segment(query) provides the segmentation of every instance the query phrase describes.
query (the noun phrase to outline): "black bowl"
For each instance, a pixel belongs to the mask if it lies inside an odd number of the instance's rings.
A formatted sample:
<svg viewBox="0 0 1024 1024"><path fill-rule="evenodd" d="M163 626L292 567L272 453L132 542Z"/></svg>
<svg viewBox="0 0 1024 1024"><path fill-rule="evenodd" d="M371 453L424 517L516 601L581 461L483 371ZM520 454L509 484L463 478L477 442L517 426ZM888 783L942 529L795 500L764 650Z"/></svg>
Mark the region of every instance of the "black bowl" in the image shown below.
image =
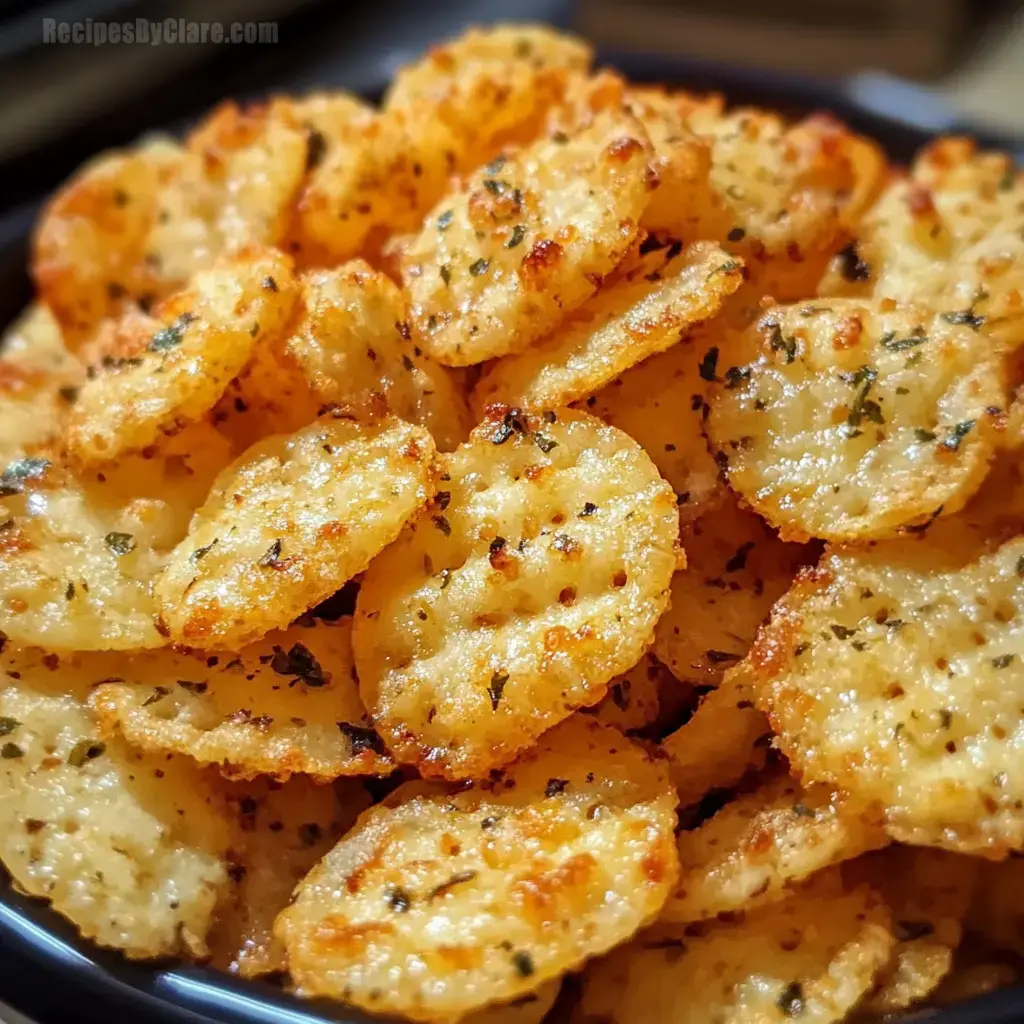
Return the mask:
<svg viewBox="0 0 1024 1024"><path fill-rule="evenodd" d="M132 963L80 939L70 925L40 902L20 895L6 881L0 881L0 997L42 1024L107 1024L117 1020L175 1024L366 1024L372 1019L344 1006L300 1001L265 982L243 982L206 968L189 965ZM984 144L1022 154L1024 143L958 122L927 95L896 81L873 75L836 82L736 68L692 60L608 53L601 55L601 63L617 68L633 80L724 93L731 102L756 104L794 114L826 109L883 144L893 161L904 162L938 133L971 134ZM0 325L10 322L32 297L27 273L28 236L40 203L31 201L0 216ZM931 1024L1013 1024L1024 1019L1024 986L1006 988L941 1010L923 1010L904 1019L928 1019ZM309 87L309 68L297 75L261 83L261 91L284 89L297 80ZM382 82L377 89L362 87L367 96L381 93ZM332 74L326 80L336 82L339 76Z"/></svg>

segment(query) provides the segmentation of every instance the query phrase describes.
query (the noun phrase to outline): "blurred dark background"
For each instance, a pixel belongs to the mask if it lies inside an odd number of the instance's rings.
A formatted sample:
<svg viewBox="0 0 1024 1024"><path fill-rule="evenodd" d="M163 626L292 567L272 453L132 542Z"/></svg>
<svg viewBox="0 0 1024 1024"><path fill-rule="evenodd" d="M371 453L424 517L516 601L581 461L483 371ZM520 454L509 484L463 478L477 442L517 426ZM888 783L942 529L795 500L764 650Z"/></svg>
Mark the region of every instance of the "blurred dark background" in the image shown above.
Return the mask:
<svg viewBox="0 0 1024 1024"><path fill-rule="evenodd" d="M363 5L315 0L0 0L0 193L8 207L52 187L90 153L131 138L150 127L182 124L224 95L255 95L281 87L341 86L365 92L378 91L396 67L434 40L475 21L536 18L576 29L606 50L653 54L775 75L833 79L852 99L922 126L943 129L959 117L1012 138L1024 135L1024 11L1021 4L986 0L558 0L385 0ZM44 42L44 21L93 23L170 17L199 21L275 22L276 42L245 45L181 44L155 46Z"/></svg>

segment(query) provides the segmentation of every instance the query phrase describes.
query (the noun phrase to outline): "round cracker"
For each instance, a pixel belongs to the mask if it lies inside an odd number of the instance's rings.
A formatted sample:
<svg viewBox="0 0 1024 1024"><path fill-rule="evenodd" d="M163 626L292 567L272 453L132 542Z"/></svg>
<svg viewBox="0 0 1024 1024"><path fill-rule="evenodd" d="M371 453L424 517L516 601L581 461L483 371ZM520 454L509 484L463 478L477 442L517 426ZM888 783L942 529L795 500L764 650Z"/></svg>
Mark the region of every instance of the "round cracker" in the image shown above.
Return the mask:
<svg viewBox="0 0 1024 1024"><path fill-rule="evenodd" d="M294 904L280 916L274 931L286 944L291 973L300 995L340 997L364 1009L438 1022L523 995L622 941L655 916L675 878L674 798L665 768L612 728L576 718L560 726L495 780L449 791L419 783L399 791L368 813L298 888Z"/></svg>
<svg viewBox="0 0 1024 1024"><path fill-rule="evenodd" d="M295 434L274 436L249 449L217 478L205 504L196 513L188 535L174 551L154 588L164 626L173 641L206 648L236 649L276 628L283 628L365 568L375 554L395 539L407 519L428 499L435 445L426 430L390 417L366 424L329 414Z"/></svg>
<svg viewBox="0 0 1024 1024"><path fill-rule="evenodd" d="M795 780L785 776L768 780L751 793L735 799L694 830L679 832L677 844L680 860L680 878L662 913L662 920L684 923L712 918L725 912L744 911L786 898L794 884L827 867L888 843L883 830L846 811L838 798L825 787L804 788Z"/></svg>
<svg viewBox="0 0 1024 1024"><path fill-rule="evenodd" d="M889 961L893 946L888 910L877 896L864 886L845 893L836 874L825 871L784 901L719 922L684 926L658 925L592 968L585 976L583 995L572 1020L579 1024L597 1017L619 1024L642 1021L654 1024L781 1024L795 1018L810 1024L829 1024L848 1016Z"/></svg>
<svg viewBox="0 0 1024 1024"><path fill-rule="evenodd" d="M227 886L225 859L232 838L213 782L184 757L148 757L117 742L104 742L84 703L90 668L100 672L103 662L74 655L62 659L36 651L10 651L4 653L0 705L0 858L22 891L48 900L56 911L73 922L85 937L135 959L204 954L217 903Z"/></svg>
<svg viewBox="0 0 1024 1024"><path fill-rule="evenodd" d="M131 660L120 673L120 681L99 686L89 700L106 734L120 733L134 746L152 752L166 751L183 754L203 763L220 765L223 773L232 779L248 779L264 773L285 780L294 773L306 773L322 783L343 775L388 774L394 766L373 729L359 699L351 651L351 619L297 626L271 634L234 655L212 656L165 651Z"/></svg>
<svg viewBox="0 0 1024 1024"><path fill-rule="evenodd" d="M302 277L302 315L283 345L284 356L296 363L320 403L348 408L369 407L383 396L390 411L401 418L427 427L441 451L451 451L468 436L471 426L468 406L446 369L430 361L412 341L401 291L390 279L359 259L333 269L312 272Z"/></svg>
<svg viewBox="0 0 1024 1024"><path fill-rule="evenodd" d="M870 294L880 298L924 304L1014 347L1024 341L1024 281L1020 232L1024 224L1024 179L1005 153L979 151L973 139L943 138L922 149L909 174L895 176L858 228L857 239L837 256L819 287L819 294Z"/></svg>
<svg viewBox="0 0 1024 1024"><path fill-rule="evenodd" d="M461 367L525 348L548 333L568 314L592 297L601 278L616 265L636 238L639 219L647 200L646 166L650 148L641 124L623 111L600 112L572 136L559 132L509 156L501 156L467 178L458 190L441 199L428 216L419 235L410 241L401 258L402 281L410 303L410 321L416 342L441 363Z"/></svg>
<svg viewBox="0 0 1024 1024"><path fill-rule="evenodd" d="M674 495L641 449L621 432L579 411L531 416L516 411L492 410L492 417L477 427L468 443L443 460L440 490L428 514L411 523L396 543L371 563L358 597L353 640L361 692L375 725L398 760L416 765L424 774L473 779L504 763L573 710L601 700L611 679L637 663L667 602L667 586L676 561L677 522Z"/></svg>
<svg viewBox="0 0 1024 1024"><path fill-rule="evenodd" d="M168 299L157 309L155 320L128 315L123 338L119 333L112 341L118 348L90 371L90 379L82 386L68 418L67 445L72 455L84 463L104 462L132 450L141 450L208 412L250 359L257 344L270 344L276 333L284 329L298 291L287 257L268 249L197 274L188 289Z"/></svg>
<svg viewBox="0 0 1024 1024"><path fill-rule="evenodd" d="M775 601L787 591L798 568L813 558L806 546L783 542L756 514L742 510L730 496L721 506L684 528L681 538L688 564L673 576L670 606L657 624L653 652L680 680L717 686L726 670L744 658Z"/></svg>
<svg viewBox="0 0 1024 1024"><path fill-rule="evenodd" d="M672 247L645 254L629 271L618 277L555 329L551 335L521 352L506 356L487 369L477 386L474 397L478 409L495 402L530 409L558 408L596 391L636 364L677 344L691 326L714 316L743 280L743 264L712 243L697 242L678 252Z"/></svg>
<svg viewBox="0 0 1024 1024"><path fill-rule="evenodd" d="M226 441L203 423L179 433L151 458L131 456L105 464L102 471L76 475L61 467L52 452L9 462L0 478L0 627L14 642L55 650L136 649L162 646L166 641L156 628L152 581L176 545L185 536L193 510L202 502L213 478L229 458Z"/></svg>
<svg viewBox="0 0 1024 1024"><path fill-rule="evenodd" d="M805 572L775 610L748 658L760 704L769 714L780 745L805 783L822 782L841 787L854 805L882 810L889 835L902 841L997 857L1024 846L1024 793L1020 760L1021 710L1024 687L1024 641L1020 628L1024 598L1024 539L1010 541L992 553L970 555L965 562L926 537L828 554L815 570Z"/></svg>
<svg viewBox="0 0 1024 1024"><path fill-rule="evenodd" d="M849 299L834 299L770 310L743 335L736 351L709 350L719 361L713 371L719 380L707 424L708 435L732 487L787 537L844 540L883 537L959 509L983 481L996 444L999 415L1006 402L999 354L970 328L910 306L886 310Z"/></svg>
<svg viewBox="0 0 1024 1024"><path fill-rule="evenodd" d="M51 310L72 344L82 341L104 317L120 315L130 303L155 290L158 274L144 258L149 233L157 218L159 191L164 161L153 150L135 152L107 153L87 163L49 201L35 230L31 260L32 273L40 298Z"/></svg>

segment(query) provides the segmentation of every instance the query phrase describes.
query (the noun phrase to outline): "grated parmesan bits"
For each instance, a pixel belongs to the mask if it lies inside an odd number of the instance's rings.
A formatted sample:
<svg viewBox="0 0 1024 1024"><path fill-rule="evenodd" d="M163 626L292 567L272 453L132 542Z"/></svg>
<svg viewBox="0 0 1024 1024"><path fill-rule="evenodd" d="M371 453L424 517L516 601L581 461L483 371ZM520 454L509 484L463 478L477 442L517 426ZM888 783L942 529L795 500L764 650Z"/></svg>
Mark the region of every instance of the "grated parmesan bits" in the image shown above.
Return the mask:
<svg viewBox="0 0 1024 1024"><path fill-rule="evenodd" d="M174 642L205 648L235 650L277 628L283 628L365 568L372 558L398 535L407 519L429 498L435 444L425 430L391 417L365 423L329 414L294 434L273 436L249 449L219 475L204 505L196 513L187 536L175 550L154 587L163 627Z"/></svg>
<svg viewBox="0 0 1024 1024"><path fill-rule="evenodd" d="M795 885L821 870L889 843L880 825L845 810L840 796L830 793L826 787L803 788L797 781L785 775L764 780L753 792L735 799L693 830L679 832L677 843L680 860L680 879L662 914L661 920L684 923L709 919L723 913L746 912L788 897Z"/></svg>
<svg viewBox="0 0 1024 1024"><path fill-rule="evenodd" d="M550 332L564 316L583 304L633 244L648 196L646 171L650 148L641 124L623 111L601 112L571 135L559 131L521 150L497 158L468 177L457 190L440 199L401 255L402 283L409 300L409 317L414 339L438 362L455 366L469 365L522 349Z"/></svg>
<svg viewBox="0 0 1024 1024"><path fill-rule="evenodd" d="M76 655L64 657L10 649L3 656L0 701L0 859L22 891L45 899L89 940L120 950L131 959L204 955L217 903L227 889L226 856L231 839L219 795L211 780L185 758L148 757L121 744L103 742L83 700L93 680L85 667L103 664L89 659L79 667Z"/></svg>
<svg viewBox="0 0 1024 1024"><path fill-rule="evenodd" d="M759 705L769 713L778 743L806 784L821 782L843 788L853 806L881 809L888 833L897 840L997 858L1024 847L1024 816L1020 783L1021 695L1024 691L1024 647L1020 627L1024 597L1024 541L1015 538L990 553L971 552L961 557L926 537L828 553L816 569L804 573L776 608L748 658Z"/></svg>
<svg viewBox="0 0 1024 1024"><path fill-rule="evenodd" d="M278 919L274 932L285 944L291 973L300 995L335 997L378 1013L398 1013L416 1021L443 1021L528 994L628 937L655 917L675 877L675 800L664 768L614 729L576 718L562 725L497 778L449 791L435 784L411 783L368 812L298 887L294 902Z"/></svg>
<svg viewBox="0 0 1024 1024"><path fill-rule="evenodd" d="M667 349L685 338L690 327L715 316L743 280L743 264L712 243L697 242L678 252L675 247L654 251L638 259L637 264L600 290L595 297L558 325L552 334L520 352L506 356L487 368L474 393L475 404L481 409L493 403L533 409L558 408L593 393L636 364Z"/></svg>
<svg viewBox="0 0 1024 1024"><path fill-rule="evenodd" d="M583 994L572 1019L577 1024L599 1017L620 1024L644 1021L653 1024L781 1024L795 1018L810 1024L831 1024L853 1011L888 962L894 946L888 910L875 893L863 886L845 892L836 873L824 872L782 902L724 920L687 926L658 925L596 965L585 974Z"/></svg>
<svg viewBox="0 0 1024 1024"><path fill-rule="evenodd" d="M656 626L653 651L679 680L717 686L725 672L745 656L774 602L787 591L799 567L813 560L813 552L806 546L783 542L759 517L740 508L730 496L721 505L683 528L681 541L687 554L687 565L673 576L670 606Z"/></svg>
<svg viewBox="0 0 1024 1024"><path fill-rule="evenodd" d="M189 288L160 304L153 319L131 314L115 329L103 358L92 369L69 414L66 439L71 456L88 465L113 459L127 452L142 450L202 417L214 406L229 384L246 366L258 345L268 344L285 327L298 293L288 258L272 250L256 251L196 275Z"/></svg>
<svg viewBox="0 0 1024 1024"><path fill-rule="evenodd" d="M375 724L396 758L429 775L473 779L504 763L576 708L598 703L612 678L637 663L667 602L667 586L676 562L677 519L673 494L641 449L622 433L579 411L530 417L515 410L497 411L474 431L469 442L442 461L440 482L431 507L370 565L358 597L353 638L361 694Z"/></svg>
<svg viewBox="0 0 1024 1024"><path fill-rule="evenodd" d="M982 483L995 450L1002 411L1007 403L999 353L970 327L912 306L884 309L853 300L825 299L768 311L746 332L736 349L708 349L708 373L717 379L706 430L719 460L739 496L790 539L860 540L885 537L959 510Z"/></svg>
<svg viewBox="0 0 1024 1024"><path fill-rule="evenodd" d="M99 686L89 698L105 734L121 734L133 746L156 753L171 752L188 756L203 764L215 764L231 779L249 779L263 774L286 780L294 773L303 773L322 783L344 775L388 774L394 767L360 703L351 652L351 619L336 622L291 626L235 653L221 656L165 651L127 659L117 681Z"/></svg>

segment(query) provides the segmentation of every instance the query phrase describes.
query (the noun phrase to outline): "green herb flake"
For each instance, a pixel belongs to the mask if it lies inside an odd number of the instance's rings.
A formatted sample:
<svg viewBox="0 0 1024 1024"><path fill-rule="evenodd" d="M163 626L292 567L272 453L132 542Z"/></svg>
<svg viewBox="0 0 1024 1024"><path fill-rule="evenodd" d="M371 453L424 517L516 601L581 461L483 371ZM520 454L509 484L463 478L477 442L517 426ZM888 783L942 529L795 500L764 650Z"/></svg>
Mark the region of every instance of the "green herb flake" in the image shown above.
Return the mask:
<svg viewBox="0 0 1024 1024"><path fill-rule="evenodd" d="M275 647L270 664L272 670L280 675L297 677L309 687L321 687L330 681L330 674L325 672L313 653L302 643L294 643L286 653L282 647Z"/></svg>
<svg viewBox="0 0 1024 1024"><path fill-rule="evenodd" d="M10 464L0 475L0 497L21 493L23 489L24 481L41 478L52 463L45 458L35 457L25 457Z"/></svg>
<svg viewBox="0 0 1024 1024"><path fill-rule="evenodd" d="M941 443L942 447L950 451L958 451L962 441L969 433L975 425L975 420L965 420L955 425L950 432L949 436L944 439Z"/></svg>
<svg viewBox="0 0 1024 1024"><path fill-rule="evenodd" d="M512 954L512 963L519 975L524 978L532 976L535 970L533 959L527 951L517 951Z"/></svg>
<svg viewBox="0 0 1024 1024"><path fill-rule="evenodd" d="M258 566L264 568L280 568L280 557L282 549L282 541L279 539L275 539L268 549L258 560Z"/></svg>
<svg viewBox="0 0 1024 1024"><path fill-rule="evenodd" d="M7 736L14 732L22 723L18 720L12 717L2 716L0 719L0 736Z"/></svg>
<svg viewBox="0 0 1024 1024"><path fill-rule="evenodd" d="M169 688L157 685L152 692L142 703L141 707L147 707L160 701L170 694L171 690Z"/></svg>
<svg viewBox="0 0 1024 1024"><path fill-rule="evenodd" d="M1015 659L1015 655L1011 653L998 656L992 659L992 664L995 669L1003 669L1009 666Z"/></svg>
<svg viewBox="0 0 1024 1024"><path fill-rule="evenodd" d="M927 443L935 440L937 436L935 432L922 428L915 428L914 433L915 439L920 443Z"/></svg>
<svg viewBox="0 0 1024 1024"><path fill-rule="evenodd" d="M489 260L485 258L481 257L471 264L468 269L471 275L475 276L479 276L485 273L489 266Z"/></svg>
<svg viewBox="0 0 1024 1024"><path fill-rule="evenodd" d="M719 350L717 346L713 346L706 351L699 365L699 371L700 377L706 381L712 382L716 380L716 367L719 354Z"/></svg>
<svg viewBox="0 0 1024 1024"><path fill-rule="evenodd" d="M492 675L487 691L492 705L492 710L496 711L502 698L503 692L509 678L509 674L495 671Z"/></svg>
<svg viewBox="0 0 1024 1024"><path fill-rule="evenodd" d="M412 903L413 899L410 893L405 889L401 887L395 887L388 890L385 897L387 901L389 908L396 913L404 913L408 911Z"/></svg>
<svg viewBox="0 0 1024 1024"><path fill-rule="evenodd" d="M441 213L437 220L436 224L438 231L443 232L449 228L453 219L453 211L450 209Z"/></svg>
<svg viewBox="0 0 1024 1024"><path fill-rule="evenodd" d="M206 556L219 541L219 538L215 538L209 544L196 549L190 556L190 561L197 562Z"/></svg>
<svg viewBox="0 0 1024 1024"><path fill-rule="evenodd" d="M67 758L67 763L73 767L80 768L88 761L96 759L106 751L105 743L82 738L75 744Z"/></svg>
<svg viewBox="0 0 1024 1024"><path fill-rule="evenodd" d="M153 335L148 347L151 352L166 352L178 346L182 341L188 326L198 318L196 314L189 312L182 314L170 324L160 329Z"/></svg>
<svg viewBox="0 0 1024 1024"><path fill-rule="evenodd" d="M109 532L104 539L108 547L115 555L122 556L132 552L136 547L136 542L132 534L117 532Z"/></svg>
<svg viewBox="0 0 1024 1024"><path fill-rule="evenodd" d="M10 741L0 746L0 758L7 759L16 759L24 756L24 751L18 746Z"/></svg>
<svg viewBox="0 0 1024 1024"><path fill-rule="evenodd" d="M382 739L373 729L347 722L337 722L336 724L339 730L350 743L352 756L357 756L368 750L382 755L386 752Z"/></svg>
<svg viewBox="0 0 1024 1024"><path fill-rule="evenodd" d="M858 389L848 415L846 424L847 436L857 436L859 427L865 418L878 422L874 418L877 404L873 402L866 408L869 393L873 383L877 378L877 370L869 366L863 366L854 373L842 376L845 381ZM880 408L877 413L880 417Z"/></svg>
<svg viewBox="0 0 1024 1024"><path fill-rule="evenodd" d="M445 263L440 266L440 275L445 285L450 287L451 275L451 267L450 263Z"/></svg>
<svg viewBox="0 0 1024 1024"><path fill-rule="evenodd" d="M432 900L443 896L450 892L456 886L472 880L477 876L477 872L471 869L467 869L453 874L444 882L432 888L428 894L428 900Z"/></svg>
<svg viewBox="0 0 1024 1024"><path fill-rule="evenodd" d="M972 307L964 310L941 313L940 318L950 324L967 326L977 332L981 326L985 323L986 319L983 315L976 315Z"/></svg>
<svg viewBox="0 0 1024 1024"><path fill-rule="evenodd" d="M776 324L772 324L769 342L772 351L783 351L786 356L786 364L790 364L794 362L796 358L797 348L797 340L793 337L787 337L783 335L780 325Z"/></svg>
<svg viewBox="0 0 1024 1024"><path fill-rule="evenodd" d="M508 242L506 243L505 248L510 249L515 248L524 241L526 234L526 227L522 224L516 224L513 229L512 234Z"/></svg>
<svg viewBox="0 0 1024 1024"><path fill-rule="evenodd" d="M802 985L795 981L788 984L778 998L777 1005L780 1011L787 1017L796 1017L802 1015L804 1008L804 997Z"/></svg>
<svg viewBox="0 0 1024 1024"><path fill-rule="evenodd" d="M540 450L546 454L550 453L554 448L558 447L558 442L539 433L534 435L535 443Z"/></svg>
<svg viewBox="0 0 1024 1024"><path fill-rule="evenodd" d="M881 346L889 351L896 352L909 350L927 342L929 338L919 326L912 331L906 338L896 338L894 332L888 332L881 338Z"/></svg>

